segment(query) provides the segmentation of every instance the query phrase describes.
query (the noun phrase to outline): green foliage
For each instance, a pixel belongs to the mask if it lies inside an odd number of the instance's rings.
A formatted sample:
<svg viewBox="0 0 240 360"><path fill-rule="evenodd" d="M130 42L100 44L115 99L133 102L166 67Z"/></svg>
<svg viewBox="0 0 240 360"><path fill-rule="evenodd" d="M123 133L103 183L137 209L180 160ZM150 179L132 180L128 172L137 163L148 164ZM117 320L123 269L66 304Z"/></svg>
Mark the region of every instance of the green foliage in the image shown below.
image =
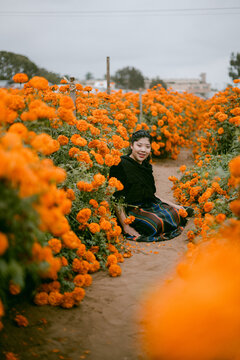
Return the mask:
<svg viewBox="0 0 240 360"><path fill-rule="evenodd" d="M37 264L32 261L32 249L33 243L37 241L42 245L46 243L47 239L47 234L39 230L39 216L33 208L33 202L36 201L36 197L26 198L20 198L17 191L8 185L4 181L0 181L0 232L4 233L8 238L9 246L5 253L2 256L0 262L0 298L4 299L7 294L10 281L20 286L21 290L32 289L34 288L33 283L36 285L40 280L39 271L42 267L46 268L47 264L45 263Z"/></svg>
<svg viewBox="0 0 240 360"><path fill-rule="evenodd" d="M17 73L23 73L27 74L29 78L36 76L41 76L45 78L52 83L59 83L61 79L61 75L51 72L50 72L43 68L40 68L33 62L27 57L23 55L5 51L0 51L0 80L7 80L10 82L12 81L12 77Z"/></svg>
<svg viewBox="0 0 240 360"><path fill-rule="evenodd" d="M228 73L230 78L232 78L232 80L240 78L240 53L236 53L235 55L232 51L230 59L230 61L229 73Z"/></svg>
<svg viewBox="0 0 240 360"><path fill-rule="evenodd" d="M160 84L165 89L167 89L167 84L162 80L158 77L152 79L150 84L149 87L150 88L151 88Z"/></svg>
<svg viewBox="0 0 240 360"><path fill-rule="evenodd" d="M137 90L144 87L144 77L141 72L141 71L133 67L125 67L125 68L118 70L112 78L115 82L117 88L126 89Z"/></svg>

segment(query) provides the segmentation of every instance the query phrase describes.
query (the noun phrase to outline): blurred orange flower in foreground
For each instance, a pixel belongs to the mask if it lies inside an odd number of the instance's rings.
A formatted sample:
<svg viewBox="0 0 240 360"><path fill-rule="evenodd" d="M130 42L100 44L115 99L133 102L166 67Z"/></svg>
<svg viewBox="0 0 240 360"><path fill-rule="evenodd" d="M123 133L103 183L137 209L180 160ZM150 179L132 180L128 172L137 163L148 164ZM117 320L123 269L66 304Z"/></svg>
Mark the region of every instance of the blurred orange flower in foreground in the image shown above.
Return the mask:
<svg viewBox="0 0 240 360"><path fill-rule="evenodd" d="M144 345L151 359L178 360L190 360L239 359L240 353L239 345L240 331L240 309L239 305L240 289L240 279L238 275L240 264L240 223L237 221L229 227L223 228L219 234L207 243L203 243L190 249L185 259L177 268L177 274L170 280L158 288L149 295L143 306Z"/></svg>

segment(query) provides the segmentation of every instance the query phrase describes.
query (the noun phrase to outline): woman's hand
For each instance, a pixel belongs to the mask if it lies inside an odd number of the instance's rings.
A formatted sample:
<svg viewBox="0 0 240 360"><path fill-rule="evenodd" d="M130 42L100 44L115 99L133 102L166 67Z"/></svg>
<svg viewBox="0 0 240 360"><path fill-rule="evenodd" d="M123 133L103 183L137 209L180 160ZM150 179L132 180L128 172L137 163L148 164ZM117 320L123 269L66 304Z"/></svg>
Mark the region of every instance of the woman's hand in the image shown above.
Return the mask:
<svg viewBox="0 0 240 360"><path fill-rule="evenodd" d="M129 225L125 225L123 229L124 230L124 234L125 233L132 236L140 236L140 235L134 228Z"/></svg>

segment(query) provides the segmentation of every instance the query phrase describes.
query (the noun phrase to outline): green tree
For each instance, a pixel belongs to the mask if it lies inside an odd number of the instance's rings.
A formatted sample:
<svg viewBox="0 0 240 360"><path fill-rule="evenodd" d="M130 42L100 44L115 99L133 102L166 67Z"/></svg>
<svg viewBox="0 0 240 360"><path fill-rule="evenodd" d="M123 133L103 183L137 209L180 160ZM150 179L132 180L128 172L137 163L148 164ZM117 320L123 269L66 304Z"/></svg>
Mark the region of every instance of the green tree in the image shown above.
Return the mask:
<svg viewBox="0 0 240 360"><path fill-rule="evenodd" d="M7 80L10 82L12 81L12 77L17 73L26 73L30 79L34 76L42 76L46 78L49 82L54 83L58 83L61 79L60 75L53 72L50 72L43 68L40 68L27 57L23 55L5 51L0 51L0 80Z"/></svg>
<svg viewBox="0 0 240 360"><path fill-rule="evenodd" d="M133 67L125 67L125 68L118 70L112 78L115 83L117 88L126 89L137 90L140 88L144 88L144 77L140 71Z"/></svg>
<svg viewBox="0 0 240 360"><path fill-rule="evenodd" d="M158 85L159 84L161 84L166 90L167 88L167 84L162 80L158 77L154 78L151 80L151 82L149 88L151 88Z"/></svg>
<svg viewBox="0 0 240 360"><path fill-rule="evenodd" d="M85 76L85 80L90 80L94 79L93 74L91 72L87 72Z"/></svg>
<svg viewBox="0 0 240 360"><path fill-rule="evenodd" d="M240 78L240 53L236 53L236 56L233 52L231 53L230 62L229 73L228 73L230 78L232 78L232 80Z"/></svg>

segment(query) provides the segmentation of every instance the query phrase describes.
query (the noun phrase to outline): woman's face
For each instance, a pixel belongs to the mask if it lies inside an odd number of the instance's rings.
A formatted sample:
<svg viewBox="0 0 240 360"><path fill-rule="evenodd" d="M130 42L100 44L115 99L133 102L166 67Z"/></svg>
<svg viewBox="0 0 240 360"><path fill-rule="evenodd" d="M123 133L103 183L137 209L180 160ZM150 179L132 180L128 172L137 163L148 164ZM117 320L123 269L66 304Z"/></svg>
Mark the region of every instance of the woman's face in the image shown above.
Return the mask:
<svg viewBox="0 0 240 360"><path fill-rule="evenodd" d="M136 161L141 164L149 155L151 151L151 145L149 139L146 137L142 138L141 138L133 143L131 146L132 152L130 155L130 157L134 159Z"/></svg>

